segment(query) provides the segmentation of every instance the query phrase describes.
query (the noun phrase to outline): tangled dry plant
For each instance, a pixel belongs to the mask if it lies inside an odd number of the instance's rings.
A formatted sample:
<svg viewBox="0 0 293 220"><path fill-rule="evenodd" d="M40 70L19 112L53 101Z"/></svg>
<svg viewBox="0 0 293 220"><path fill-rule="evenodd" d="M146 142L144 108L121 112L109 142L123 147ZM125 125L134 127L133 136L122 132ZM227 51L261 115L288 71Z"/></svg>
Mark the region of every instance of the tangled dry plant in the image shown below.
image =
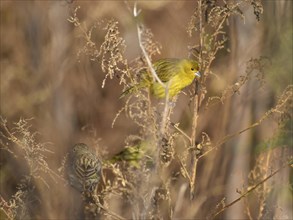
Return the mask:
<svg viewBox="0 0 293 220"><path fill-rule="evenodd" d="M178 124L172 123L170 119L174 106L169 105L167 95L164 103L154 105L147 91L138 91L127 99L125 106L118 114L118 117L123 110L141 129L139 133L140 139L149 141L148 147L156 150L151 151L155 159L153 162L155 169L146 169L138 172L147 173L151 174L144 176L146 182L152 181L150 187L146 187L146 192L136 191L139 195L130 198L135 198L140 202L145 196L149 197L143 205L144 207L142 213L149 213L142 216L137 216L136 218L144 217L159 218L165 215L172 217L172 213L170 210L172 203L169 196L171 190L169 173L168 169L163 168L178 159L182 176L188 180L190 187L190 198L194 198L194 192L196 185L196 180L197 164L200 159L205 157L208 153L213 151L234 137L239 135L246 131L258 126L272 114L279 112L281 106L279 105L267 112L259 121L254 123L250 126L232 134L227 135L218 141L212 141L207 133L203 132L200 144L197 140L197 123L199 116L199 109L207 93L205 83L209 76L210 72L210 67L217 55L218 51L225 48L225 44L228 39L224 30L225 24L231 16L239 15L244 19L243 13L240 8L244 4L250 3L253 6L255 14L258 20L262 10L260 2L252 1L243 1L235 3L224 1L224 5L218 5L214 2L199 1L188 27L188 32L191 37L193 32L199 35L199 43L189 47L191 55L200 61L203 77L199 85L195 85L193 94L194 108L192 132L190 136L180 129ZM163 84L157 76L151 64L151 57L155 54L159 52L159 48L152 40L149 36L154 37L149 30L145 29L141 23L137 23L137 28L139 44L142 51L142 57L137 59L132 63L134 67L129 68L126 82L139 82L139 70L141 70L141 64L150 69L153 77L166 88L166 93L168 96L168 86ZM248 61L247 67L245 75L241 76L238 81L223 91L221 97L209 97L206 104L208 107L212 100L217 99L222 103L236 93L240 93L240 88L246 84L248 80L252 80L256 79L262 88L264 81L264 67L267 62L266 58L259 58ZM174 151L174 139L179 138L187 139L184 155L180 155ZM158 211L157 201L164 197L165 214L163 214ZM139 12L135 3L133 12L134 18L138 21ZM126 186L125 182L134 181L138 177L132 176L127 180L122 181ZM187 157L189 151L192 153L192 157ZM163 113L159 115L160 109L163 109ZM164 196L159 192L162 188ZM161 178L162 174L168 177ZM146 36L142 33L148 33ZM139 213L138 210L133 213ZM144 160L141 160L142 165ZM136 65L135 62L139 61Z"/></svg>
<svg viewBox="0 0 293 220"><path fill-rule="evenodd" d="M10 200L6 201L1 195L1 209L9 219L24 219L31 218L31 214L37 214L33 207L40 206L39 199L40 193L37 187L43 186L50 190L51 184L66 183L62 176L51 168L47 161L47 153L54 153L49 150L49 143L39 143L37 140L38 133L31 131L31 120L20 119L18 122L14 123L12 129L4 118L0 117L0 130L1 141L0 143L1 147L0 149L8 152L10 157L13 157L16 163L21 163L17 166L22 167L18 170L23 175L19 179L19 183L17 187L17 190Z"/></svg>
<svg viewBox="0 0 293 220"><path fill-rule="evenodd" d="M124 76L127 72L127 61L123 58L123 54L125 50L125 43L123 39L120 35L118 28L118 22L112 19L105 21L96 22L88 31L86 24L80 22L77 13L80 7L76 7L72 16L67 20L70 22L81 31L83 39L84 37L84 44L82 48L78 53L78 55L84 54L88 56L91 61L97 61L101 66L102 71L106 74L102 85L102 89L105 85L106 80L108 77L112 80L114 76L120 77L120 83L125 83ZM92 40L92 33L97 27L105 31L105 35L103 43L99 45ZM104 24L106 21L106 25Z"/></svg>
<svg viewBox="0 0 293 220"><path fill-rule="evenodd" d="M135 145L139 148L143 146L144 153L135 167L126 161L119 163L110 163L105 160L103 166L103 180L100 187L85 199L84 210L86 217L112 219L172 219L177 218L185 207L188 213L192 213L199 199L195 194L199 186L198 174L201 165L209 155L224 147L227 142L240 135L263 125L265 121L274 120L279 124L278 131L287 130L288 122L292 122L293 96L293 86L289 85L278 99L276 105L267 111L257 120L251 123L248 127L240 128L232 133L225 134L217 140L208 132L200 128L200 120L206 110L214 106L219 106L223 105L236 94L240 94L242 89L251 81L258 82L260 89L264 87L265 66L269 64L266 58L253 58L247 62L245 71L232 85L228 85L220 94L210 95L208 89L208 81L212 75L212 66L220 50L227 50L228 37L226 29L230 19L236 15L245 21L245 17L242 11L243 6L251 6L258 21L263 11L261 0L253 0L231 1L201 0L195 2L195 10L187 26L187 32L194 43L188 47L190 57L200 62L202 78L199 82L194 83L189 94L192 104L191 123L190 130L182 128L180 122L173 122L172 115L176 110L177 98L170 99L168 95L168 84L161 82L152 65L153 56L160 54L161 46L155 39L151 29L147 29L141 20L139 6L135 2L131 15L137 29L138 40L137 44L141 50L141 55L129 62L125 57L126 44L119 30L119 21L112 19L95 22L91 27L87 27L79 18L77 14L80 7L76 8L68 21L74 25L81 35L82 43L78 56L87 56L91 61L99 64L104 78L102 88L107 86L107 79L119 79L118 83L123 85L125 89L141 80L140 72L144 69L150 70L153 80L159 82L165 89L166 98L162 101L154 100L147 88L139 90L124 99L125 103L112 122L112 128L123 112L137 127L135 134L128 134L125 140L125 146L130 147ZM53 184L66 184L61 174L53 170L47 162L46 154L54 153L49 150L49 144L42 144L37 141L37 134L30 130L30 120L21 120L14 124L14 128L10 129L5 119L0 117L1 150L5 151L17 161L23 157L23 161L29 169L27 173L18 187L17 191L8 202L1 196L0 208L8 219L23 218L31 213L30 197L38 194L34 188L36 180L40 180L48 188ZM220 216L226 210L243 200L246 206L245 213L250 220L255 218L248 196L254 193L258 200L257 219L265 217L267 198L272 188L272 184L268 181L283 169L292 166L292 157L283 158L279 166L272 169L269 164L275 159L273 148L267 149L267 153L258 155L256 162L250 171L247 186L238 191L239 197L227 204L225 197L217 198L217 204L212 206L213 214L207 217L213 219ZM96 42L93 36L95 31L103 32L103 42ZM114 209L118 207L123 207L122 213L117 213ZM292 143L287 145L282 147L288 148L292 147ZM279 145L274 142L269 142L273 145Z"/></svg>
<svg viewBox="0 0 293 220"><path fill-rule="evenodd" d="M54 153L49 150L48 144L40 143L37 142L37 132L31 132L30 129L31 125L29 124L30 120L21 119L16 123L14 123L14 127L11 129L8 128L7 121L1 117L0 120L1 130L1 149L5 150L12 154L15 157L19 157L24 158L28 166L29 171L28 175L32 177L40 180L47 185L46 181L43 177L44 174L49 176L53 179L57 180L61 176L50 169L48 164L46 160L46 153Z"/></svg>

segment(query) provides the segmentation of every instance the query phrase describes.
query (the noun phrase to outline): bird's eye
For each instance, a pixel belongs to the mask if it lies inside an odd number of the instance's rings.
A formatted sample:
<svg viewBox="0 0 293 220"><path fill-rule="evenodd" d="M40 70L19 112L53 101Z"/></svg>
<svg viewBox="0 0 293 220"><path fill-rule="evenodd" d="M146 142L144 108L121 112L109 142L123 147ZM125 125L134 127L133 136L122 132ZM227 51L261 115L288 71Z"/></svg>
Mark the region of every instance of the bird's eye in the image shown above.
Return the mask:
<svg viewBox="0 0 293 220"><path fill-rule="evenodd" d="M194 71L194 68L191 68L191 71Z"/></svg>

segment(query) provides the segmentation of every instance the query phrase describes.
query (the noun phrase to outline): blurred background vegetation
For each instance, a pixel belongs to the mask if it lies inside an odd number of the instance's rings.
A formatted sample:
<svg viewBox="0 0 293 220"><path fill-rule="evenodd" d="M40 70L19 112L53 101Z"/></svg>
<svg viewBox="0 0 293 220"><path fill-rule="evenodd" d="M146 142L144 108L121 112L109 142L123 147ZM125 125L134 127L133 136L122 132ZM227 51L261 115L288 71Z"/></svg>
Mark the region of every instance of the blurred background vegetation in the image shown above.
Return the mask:
<svg viewBox="0 0 293 220"><path fill-rule="evenodd" d="M109 158L122 150L125 145L125 140L130 134L137 135L137 125L124 114L120 114L112 128L112 123L117 113L125 104L125 100L119 98L123 88L119 83L119 78L108 79L103 89L102 84L105 76L98 61L93 61L83 53L79 53L83 46L83 33L68 20L77 6L80 6L77 15L86 31L98 23L102 24L92 31L92 40L99 45L103 42L106 32L103 28L108 18L117 21L120 35L125 41L124 58L130 61L142 55L137 38L136 22L132 15L133 2L111 1L1 1L1 61L0 112L2 119L7 120L7 126L12 129L20 119L29 119L30 129L37 132L36 142L47 143L46 161L49 168L57 173L69 149L74 143L83 142L95 147L102 157ZM263 115L277 104L282 93L292 82L292 40L292 0L269 1L264 0L262 13L257 21L251 4L241 9L245 18L230 17L224 29L228 38L224 49L219 52L211 66L211 73L207 80L207 97L218 96L244 74L249 60L264 57L265 63L261 79L256 77L223 103L216 103L205 110L206 98L200 110L201 114L198 123L198 130L207 132L212 141L245 128L260 120ZM206 156L198 165L197 175L196 196L192 203L187 198L176 211L176 218L195 219L207 218L207 213L216 208L224 197L227 204L239 196L239 191L252 180L261 179L282 165L292 154L292 99L286 112L286 120L281 122L270 117L258 126L228 141L219 149ZM196 35L190 37L186 31L198 1L139 1L138 6L142 10L140 20L153 34L154 41L160 45L161 51L153 56L153 60L170 57L183 58L190 56L189 47L198 40ZM292 168L286 167L268 181L268 185L241 201L221 214L219 218L234 219L245 219L251 216L261 219L292 219ZM51 182L45 173L41 175L51 187L36 180L37 193L34 198L29 197L27 203L38 204L39 209L30 210L34 218L59 219L73 218L72 205L76 200L68 199L69 188L62 183ZM0 179L2 211L0 217L6 219L5 205L20 188L19 184L30 171L26 161L14 152L13 154L3 148L10 142L1 135ZM175 123L180 123L180 128L189 134L191 130L192 107L188 96L180 93L171 120ZM131 214L123 214L123 204L114 204L111 208L121 215L131 218ZM262 175L252 172L257 167ZM266 196L262 203L258 199ZM4 125L0 131L5 134ZM178 192L171 194L176 198Z"/></svg>

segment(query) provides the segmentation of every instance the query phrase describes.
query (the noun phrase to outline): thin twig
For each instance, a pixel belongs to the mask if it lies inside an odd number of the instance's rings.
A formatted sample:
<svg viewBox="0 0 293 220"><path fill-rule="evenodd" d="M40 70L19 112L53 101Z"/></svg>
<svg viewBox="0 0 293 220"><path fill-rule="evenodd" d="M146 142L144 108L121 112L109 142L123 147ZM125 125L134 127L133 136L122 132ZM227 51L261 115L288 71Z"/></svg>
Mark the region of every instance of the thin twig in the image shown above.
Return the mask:
<svg viewBox="0 0 293 220"><path fill-rule="evenodd" d="M201 102L200 100L201 96L198 95L197 87L196 83L194 88L195 90L194 104L193 115L192 129L191 138L191 146L193 147L195 146L195 142L197 130L197 126L199 114L199 106ZM199 45L200 51L199 60L200 66L202 63L202 57L203 39L203 35L202 28L203 30L202 21L202 0L199 0L198 3L199 24ZM197 162L198 158L196 158L197 156L193 153L192 157L191 170L190 194L190 198L193 198L195 187L196 176Z"/></svg>
<svg viewBox="0 0 293 220"><path fill-rule="evenodd" d="M236 132L232 134L227 135L215 144L215 146L210 149L202 154L203 155L200 155L198 159L199 159L205 156L211 152L215 150L234 137L239 135L245 132L246 131L251 129L261 124L257 122L250 126L246 128Z"/></svg>
<svg viewBox="0 0 293 220"><path fill-rule="evenodd" d="M252 187L248 187L248 190L241 195L241 196L234 200L230 203L226 205L219 211L212 216L212 220L214 218L224 211L228 208L230 207L239 201L243 198L245 197L251 192L259 186L266 182L267 180L271 178L281 170L287 166L290 166L290 162L288 162L273 172L268 176L253 186Z"/></svg>
<svg viewBox="0 0 293 220"><path fill-rule="evenodd" d="M186 177L189 181L190 183L191 181L191 180L188 172L185 165L184 164L179 156L177 156L178 160L180 164L180 166L184 172L184 175L182 176Z"/></svg>
<svg viewBox="0 0 293 220"><path fill-rule="evenodd" d="M185 184L182 184L179 190L179 191L175 205L173 216L172 220L173 218L174 220L181 209L184 203L184 196L186 191L188 187L188 184L184 183Z"/></svg>
<svg viewBox="0 0 293 220"><path fill-rule="evenodd" d="M139 45L147 62L147 63L152 75L157 82L160 83L163 88L166 88L166 86L160 79L156 73L155 69L154 69L151 61L147 53L147 52L144 47L142 41L142 36L141 36L143 32L141 28L141 23L140 25L137 21L137 29ZM135 2L133 12L134 17L137 18L141 11L139 10L138 12L137 7L137 2Z"/></svg>
<svg viewBox="0 0 293 220"><path fill-rule="evenodd" d="M153 66L150 58L143 44L142 37L143 31L142 24L139 23L137 18L139 15L141 11L137 9L137 2L135 2L133 10L133 15L137 22L136 24L137 26L137 30L139 45L146 61L151 74L152 74L153 79L153 83L158 82L165 90L165 98L164 109L160 126L159 135L159 139L157 139L157 148L155 157L155 166L154 170L156 171L155 173L156 179L160 179L161 175L160 176L161 171L160 162L160 152L162 144L163 139L165 135L168 122L169 108L170 110L169 103L169 83L163 83L158 76ZM150 208L152 205L152 199L144 206L146 207L145 211L147 211L149 206ZM154 195L150 197L154 199Z"/></svg>
<svg viewBox="0 0 293 220"><path fill-rule="evenodd" d="M103 204L98 203L99 208L100 208L109 215L116 219L121 220L126 220L126 219L113 212L109 211L107 208L102 205Z"/></svg>
<svg viewBox="0 0 293 220"><path fill-rule="evenodd" d="M265 113L258 121L251 125L241 130L231 134L227 135L226 136L221 139L223 140L218 141L215 145L215 146L201 155L200 155L198 159L199 159L205 156L211 152L212 151L218 148L228 141L232 138L241 134L245 132L262 124L263 121L267 119L270 115L274 113L278 113L280 108L286 104L288 100L287 100L282 103L282 104L278 106L278 105L274 108ZM290 98L289 96L288 99Z"/></svg>
<svg viewBox="0 0 293 220"><path fill-rule="evenodd" d="M143 53L144 57L145 58L151 73L154 79L164 88L165 88L165 104L163 116L162 121L161 127L160 131L162 135L163 133L164 135L167 122L167 119L169 107L169 85L162 82L158 76L153 66L150 58L146 51L142 41L142 35L143 31L139 22L137 22L137 29L139 45ZM139 15L141 11L137 9L137 2L135 2L133 10L133 14L136 19Z"/></svg>
<svg viewBox="0 0 293 220"><path fill-rule="evenodd" d="M193 123L192 128L191 142L191 146L194 147L195 145L195 141L197 128L197 124L199 115L198 113L199 107L199 99L200 99L198 95L195 95L194 102L195 102L194 107ZM191 178L190 187L190 198L192 199L194 195L195 186L196 176L197 164L198 158L195 157L197 157L194 152L191 157L191 170L190 174Z"/></svg>
<svg viewBox="0 0 293 220"><path fill-rule="evenodd" d="M171 125L184 136L191 142L191 138L181 129L179 128L177 124L171 122Z"/></svg>
<svg viewBox="0 0 293 220"><path fill-rule="evenodd" d="M164 135L165 133L165 131L167 123L169 108L169 83L167 83L167 86L165 88L165 99L164 110L162 119L161 128L160 133L161 131L161 135Z"/></svg>
<svg viewBox="0 0 293 220"><path fill-rule="evenodd" d="M160 137L164 137L165 132L167 124L168 119L169 105L169 83L163 83L158 76L153 66L150 58L143 44L142 39L142 32L143 34L142 26L138 21L137 23L137 29L139 45L141 49L148 66L153 77L165 90L165 101L164 108L161 125L160 128ZM133 14L134 18L137 18L139 15L141 11L137 9L137 2L135 2L133 10ZM159 156L160 148L158 148L157 155L157 159L159 159ZM158 146L160 146L160 144L161 140L159 140Z"/></svg>

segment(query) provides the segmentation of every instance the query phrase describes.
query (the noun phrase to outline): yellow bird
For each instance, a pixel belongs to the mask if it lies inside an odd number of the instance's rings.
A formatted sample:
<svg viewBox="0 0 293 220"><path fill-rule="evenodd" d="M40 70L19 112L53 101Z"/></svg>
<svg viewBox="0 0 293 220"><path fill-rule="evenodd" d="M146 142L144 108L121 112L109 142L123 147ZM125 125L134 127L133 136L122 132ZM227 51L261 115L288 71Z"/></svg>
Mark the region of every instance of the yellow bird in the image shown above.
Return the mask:
<svg viewBox="0 0 293 220"><path fill-rule="evenodd" d="M194 79L197 79L201 77L199 70L199 66L197 62L193 60L189 59L183 59L169 58L167 59L163 59L156 61L153 65L155 71L159 79L168 87L169 97L173 97L177 95L180 91L192 83ZM164 98L166 94L165 89L160 83L154 80L150 72L146 71L141 71L141 74L143 74L141 82L131 87L124 91L120 97L121 98L138 90L142 88L149 88L151 93L155 96L159 98Z"/></svg>

